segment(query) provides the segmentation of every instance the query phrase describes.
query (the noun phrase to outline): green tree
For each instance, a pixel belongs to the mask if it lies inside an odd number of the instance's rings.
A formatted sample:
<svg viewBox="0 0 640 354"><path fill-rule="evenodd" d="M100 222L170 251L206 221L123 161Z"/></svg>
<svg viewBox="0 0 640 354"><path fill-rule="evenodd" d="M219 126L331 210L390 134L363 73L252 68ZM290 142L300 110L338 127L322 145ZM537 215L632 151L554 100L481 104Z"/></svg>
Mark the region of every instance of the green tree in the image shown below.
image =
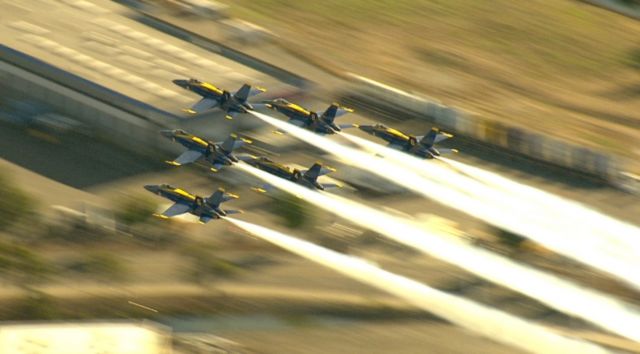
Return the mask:
<svg viewBox="0 0 640 354"><path fill-rule="evenodd" d="M13 279L21 282L25 284L35 283L44 280L51 272L51 267L41 258L26 247L17 244L9 243L2 243L0 246L0 273L3 273Z"/></svg>
<svg viewBox="0 0 640 354"><path fill-rule="evenodd" d="M80 273L84 273L105 280L120 281L126 279L127 273L126 266L115 256L109 253L103 252L91 253L83 259L72 263L67 268Z"/></svg>
<svg viewBox="0 0 640 354"><path fill-rule="evenodd" d="M228 278L234 276L240 268L231 262L216 256L211 247L209 247L194 243L182 249L182 253L192 261L192 271L191 275L195 281L200 282L212 277L219 278Z"/></svg>
<svg viewBox="0 0 640 354"><path fill-rule="evenodd" d="M309 203L297 197L288 194L278 193L273 196L273 213L279 216L282 224L290 228L302 228L309 225L312 220L311 214L314 207Z"/></svg>
<svg viewBox="0 0 640 354"><path fill-rule="evenodd" d="M24 191L15 185L11 179L5 175L0 174L0 230L5 230L13 224L22 219L33 214L35 203L33 199Z"/></svg>
<svg viewBox="0 0 640 354"><path fill-rule="evenodd" d="M158 205L151 199L144 195L135 194L137 195L129 195L125 196L123 194L115 203L115 216L118 221L128 226L144 222L148 220L156 210Z"/></svg>
<svg viewBox="0 0 640 354"><path fill-rule="evenodd" d="M52 298L46 294L36 290L30 290L27 298L23 300L19 306L20 308L20 319L43 320L54 319L57 314L56 306Z"/></svg>

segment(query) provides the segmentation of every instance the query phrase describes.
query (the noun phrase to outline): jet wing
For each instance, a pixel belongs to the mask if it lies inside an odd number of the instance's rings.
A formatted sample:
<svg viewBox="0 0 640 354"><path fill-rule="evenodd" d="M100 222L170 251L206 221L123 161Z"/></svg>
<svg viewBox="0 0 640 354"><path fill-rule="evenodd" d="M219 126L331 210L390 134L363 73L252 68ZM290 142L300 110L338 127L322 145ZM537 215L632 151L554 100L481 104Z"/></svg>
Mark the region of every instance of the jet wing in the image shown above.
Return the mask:
<svg viewBox="0 0 640 354"><path fill-rule="evenodd" d="M287 122L289 123L296 126L303 128L307 125L306 124L304 121L297 119L291 119Z"/></svg>
<svg viewBox="0 0 640 354"><path fill-rule="evenodd" d="M184 110L188 113L194 114L208 110L209 110L217 106L219 103L217 100L209 98L203 98L188 109Z"/></svg>
<svg viewBox="0 0 640 354"><path fill-rule="evenodd" d="M167 217L171 217L186 213L190 210L190 206L185 204L179 203L175 203L161 214L162 216Z"/></svg>
<svg viewBox="0 0 640 354"><path fill-rule="evenodd" d="M177 158L173 161L167 162L173 165L179 166L185 164L192 163L202 157L202 153L199 152L194 150L187 150Z"/></svg>
<svg viewBox="0 0 640 354"><path fill-rule="evenodd" d="M401 150L402 152L403 148L401 145L397 144L388 144L387 147L397 150Z"/></svg>

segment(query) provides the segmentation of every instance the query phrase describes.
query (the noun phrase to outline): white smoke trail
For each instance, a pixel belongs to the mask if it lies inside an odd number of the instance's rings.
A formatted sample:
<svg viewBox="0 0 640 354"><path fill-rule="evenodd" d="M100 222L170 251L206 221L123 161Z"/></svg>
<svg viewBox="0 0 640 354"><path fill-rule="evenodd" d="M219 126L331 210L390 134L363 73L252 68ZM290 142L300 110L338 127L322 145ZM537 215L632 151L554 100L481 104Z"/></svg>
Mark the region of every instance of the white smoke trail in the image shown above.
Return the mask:
<svg viewBox="0 0 640 354"><path fill-rule="evenodd" d="M561 215L575 226L583 226L588 230L596 230L600 233L605 234L614 242L621 244L624 249L634 253L636 258L640 258L640 227L614 218L581 204L515 181L495 173L445 158L439 159L458 170L491 186L501 189L505 192L529 202L540 211L546 211L555 215ZM585 220L590 221L585 224Z"/></svg>
<svg viewBox="0 0 640 354"><path fill-rule="evenodd" d="M591 260L593 266L608 264L613 259L619 264L611 266L633 269L640 267L640 229L584 207L578 204L531 187L526 186L493 173L445 158L438 158L458 171L448 170L434 161L429 163L407 154L349 134L341 134L348 140L368 150L383 156L421 174L423 178L434 179L442 185L448 185L480 200L488 207L492 205L502 210L502 217L522 226L533 223L546 232L525 235L557 252L587 263L586 259ZM477 178L477 180L460 174L459 171Z"/></svg>
<svg viewBox="0 0 640 354"><path fill-rule="evenodd" d="M349 277L392 294L422 309L435 314L453 323L498 341L534 353L557 354L574 353L608 353L605 349L590 343L561 336L551 332L543 327L513 316L478 304L463 298L448 294L408 278L391 273L362 261L264 227L235 219L226 218L226 220L262 239L298 255L332 269Z"/></svg>
<svg viewBox="0 0 640 354"><path fill-rule="evenodd" d="M445 235L441 235L423 230L417 225L355 202L326 193L319 193L245 164L235 164L238 168L263 180L268 184L299 197L325 210L356 224L379 233L397 242L407 245L432 256L460 267L487 280L506 287L542 302L557 310L586 320L621 336L640 342L640 316L634 307L597 292L580 287L572 283L515 262L498 255L455 240Z"/></svg>
<svg viewBox="0 0 640 354"><path fill-rule="evenodd" d="M640 228L616 219L588 208L580 204L529 186L524 185L494 173L440 156L438 160L444 162L456 170L447 169L436 163L429 163L413 156L344 132L341 136L365 149L386 157L421 174L424 178L432 178L465 192L502 205L506 204L510 209L517 208L521 211L516 214L530 218L535 218L540 222L554 227L567 228L574 231L580 229L580 241L584 243L584 237L588 236L600 239L607 237L605 241L623 245L618 249L623 253L629 255L630 248L633 252L632 256L635 261L640 253ZM471 177L466 177L458 172L465 174Z"/></svg>
<svg viewBox="0 0 640 354"><path fill-rule="evenodd" d="M635 258L623 253L604 254L610 251L607 244L596 238L589 238L576 243L565 236L566 232L545 228L545 224L541 222L522 222L518 216L507 209L499 208L472 197L468 194L449 188L427 179L407 168L392 162L343 145L329 139L288 123L257 112L249 113L272 125L295 136L308 143L333 154L353 165L371 172L441 203L446 206L456 209L497 226L532 239L557 252L607 272L624 280L640 289L640 272L635 271L639 263Z"/></svg>

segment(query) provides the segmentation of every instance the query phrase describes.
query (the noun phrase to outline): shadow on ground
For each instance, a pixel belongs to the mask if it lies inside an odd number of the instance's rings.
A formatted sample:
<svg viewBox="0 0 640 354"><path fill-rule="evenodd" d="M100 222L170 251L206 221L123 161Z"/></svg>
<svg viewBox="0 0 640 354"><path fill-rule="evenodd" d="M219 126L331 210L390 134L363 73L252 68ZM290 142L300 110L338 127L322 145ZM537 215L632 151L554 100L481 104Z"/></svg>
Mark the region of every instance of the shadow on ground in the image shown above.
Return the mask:
<svg viewBox="0 0 640 354"><path fill-rule="evenodd" d="M152 161L135 155L128 151L83 135L76 134L68 135L61 139L52 138L36 131L18 127L4 123L0 123L0 157L18 165L57 181L76 188L87 188L118 179L152 171L161 170L163 166L161 161Z"/></svg>

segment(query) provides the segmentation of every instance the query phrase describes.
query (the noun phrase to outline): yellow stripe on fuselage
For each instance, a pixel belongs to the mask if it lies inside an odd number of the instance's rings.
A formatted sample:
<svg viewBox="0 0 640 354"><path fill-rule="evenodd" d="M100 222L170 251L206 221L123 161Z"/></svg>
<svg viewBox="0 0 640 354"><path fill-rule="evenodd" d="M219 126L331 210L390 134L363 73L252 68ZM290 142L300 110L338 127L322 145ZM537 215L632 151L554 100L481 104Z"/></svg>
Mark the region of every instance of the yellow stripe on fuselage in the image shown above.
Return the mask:
<svg viewBox="0 0 640 354"><path fill-rule="evenodd" d="M223 91L210 83L203 82L199 84L201 85L200 86L204 88L214 92L219 95L223 95Z"/></svg>
<svg viewBox="0 0 640 354"><path fill-rule="evenodd" d="M173 192L179 195L191 200L195 200L195 195L193 195L179 188L177 188L173 190Z"/></svg>
<svg viewBox="0 0 640 354"><path fill-rule="evenodd" d="M208 143L202 139L196 136L194 136L190 139L193 141L203 146L204 147L208 146Z"/></svg>
<svg viewBox="0 0 640 354"><path fill-rule="evenodd" d="M398 138L405 140L409 140L410 138L410 137L403 133L395 129L391 128L388 128L386 129L387 133L388 133Z"/></svg>
<svg viewBox="0 0 640 354"><path fill-rule="evenodd" d="M303 114L308 115L310 114L310 111L307 110L298 105L291 103L289 103L288 105L287 103L287 107L293 110Z"/></svg>

